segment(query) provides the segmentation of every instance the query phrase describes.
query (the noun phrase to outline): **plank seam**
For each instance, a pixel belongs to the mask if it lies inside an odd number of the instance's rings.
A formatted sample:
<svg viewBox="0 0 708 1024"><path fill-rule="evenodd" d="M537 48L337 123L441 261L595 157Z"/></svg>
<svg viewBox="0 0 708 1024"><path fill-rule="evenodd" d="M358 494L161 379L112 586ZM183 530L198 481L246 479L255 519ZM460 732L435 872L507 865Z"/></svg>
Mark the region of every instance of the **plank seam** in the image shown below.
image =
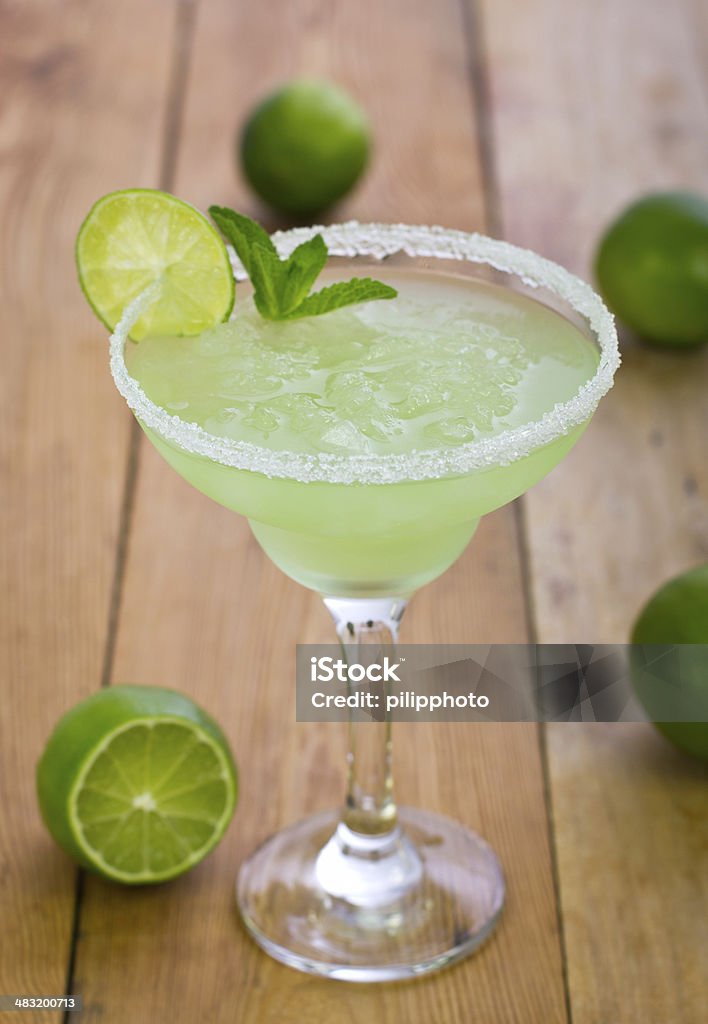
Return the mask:
<svg viewBox="0 0 708 1024"><path fill-rule="evenodd" d="M109 610L105 650L100 683L101 689L110 686L115 651L118 624L122 599L123 581L128 554L129 538L136 493L139 463L140 439L140 428L136 421L131 417L129 445L123 489L123 496L119 520L119 528Z"/></svg>
<svg viewBox="0 0 708 1024"><path fill-rule="evenodd" d="M493 127L490 113L492 106L482 27L483 19L478 0L460 0L464 32L469 62L469 78L474 109L484 195L487 229L494 237L503 237L502 204L495 156ZM573 1024L566 939L563 918L559 868L555 837L555 827L545 726L538 722L537 733L546 815L547 831L560 951L565 1013L567 1024ZM523 498L518 498L512 504L521 575L526 634L530 642L535 643L538 639L537 622L531 577L531 564Z"/></svg>
<svg viewBox="0 0 708 1024"><path fill-rule="evenodd" d="M196 0L176 0L174 38L170 61L158 183L160 189L167 191L172 188L180 139L189 67L194 35ZM118 536L109 603L105 648L99 687L105 688L110 685L113 667L133 516L136 501L142 431L131 415L129 443L118 528ZM85 882L85 873L80 867L77 872L76 889L65 988L65 995L73 995ZM72 1024L70 1010L63 1013L63 1024Z"/></svg>
<svg viewBox="0 0 708 1024"><path fill-rule="evenodd" d="M555 818L553 808L552 792L548 754L546 724L538 723L538 736L544 793L547 814L548 830L548 839L554 888L555 892L557 913L557 923L560 944L566 1013L568 1024L573 1024L573 1015L570 988L569 968L567 952L567 945L562 907L562 901L560 877L557 849L555 841Z"/></svg>
<svg viewBox="0 0 708 1024"><path fill-rule="evenodd" d="M489 115L491 101L482 34L482 18L477 6L479 0L460 0L464 36L468 61L468 74L475 120L485 210L486 230L494 237L501 238L503 234L501 207L495 156L492 120Z"/></svg>
<svg viewBox="0 0 708 1024"><path fill-rule="evenodd" d="M65 993L68 997L73 994L74 978L78 940L81 918L81 912L83 903L84 883L85 875L83 869L77 867L75 896L70 939L70 943L65 986ZM72 1024L71 1017L72 1011L66 1009L62 1015L63 1024Z"/></svg>
<svg viewBox="0 0 708 1024"><path fill-rule="evenodd" d="M196 16L196 0L176 0L175 41L173 49L168 85L168 92L162 146L162 159L159 174L159 188L165 191L173 189L178 151L182 133L182 124L193 45Z"/></svg>

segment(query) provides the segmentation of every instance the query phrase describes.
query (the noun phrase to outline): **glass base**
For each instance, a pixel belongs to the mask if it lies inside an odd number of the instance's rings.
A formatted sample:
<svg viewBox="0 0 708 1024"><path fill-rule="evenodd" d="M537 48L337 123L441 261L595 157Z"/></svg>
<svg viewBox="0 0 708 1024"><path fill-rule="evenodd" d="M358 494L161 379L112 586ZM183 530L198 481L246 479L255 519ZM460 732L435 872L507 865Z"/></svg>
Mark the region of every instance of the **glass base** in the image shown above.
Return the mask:
<svg viewBox="0 0 708 1024"><path fill-rule="evenodd" d="M362 836L341 825L338 812L324 812L297 823L266 840L243 865L238 878L237 897L243 921L258 944L275 959L302 971L344 981L371 982L403 980L441 969L471 953L490 935L499 917L504 901L504 879L497 857L484 839L450 819L427 811L401 807L398 815L400 827L386 836ZM372 885L376 877L387 884ZM357 893L356 875L362 883Z"/></svg>

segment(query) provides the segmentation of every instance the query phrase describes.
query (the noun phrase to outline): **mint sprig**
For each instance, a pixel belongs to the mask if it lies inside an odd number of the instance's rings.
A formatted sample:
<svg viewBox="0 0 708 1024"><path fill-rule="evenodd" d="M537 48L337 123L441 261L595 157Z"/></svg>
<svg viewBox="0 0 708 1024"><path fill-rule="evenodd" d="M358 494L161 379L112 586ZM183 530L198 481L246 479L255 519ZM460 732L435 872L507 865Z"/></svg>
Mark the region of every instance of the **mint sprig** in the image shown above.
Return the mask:
<svg viewBox="0 0 708 1024"><path fill-rule="evenodd" d="M396 298L397 291L390 286L370 278L354 278L349 281L336 283L311 294L310 291L327 260L328 250L323 238L318 234L298 246L287 259L281 259L268 233L253 220L228 208L211 205L209 213L226 240L232 244L252 283L256 308L263 317L272 320L284 320L324 314L346 305L380 299Z"/></svg>

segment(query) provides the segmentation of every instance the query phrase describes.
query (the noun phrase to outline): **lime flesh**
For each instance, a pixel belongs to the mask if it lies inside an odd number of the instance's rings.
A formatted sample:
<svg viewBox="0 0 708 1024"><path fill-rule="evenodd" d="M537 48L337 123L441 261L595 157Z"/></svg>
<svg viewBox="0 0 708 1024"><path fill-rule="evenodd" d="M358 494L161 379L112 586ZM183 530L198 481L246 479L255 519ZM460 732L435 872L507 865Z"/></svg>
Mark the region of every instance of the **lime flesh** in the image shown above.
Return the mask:
<svg viewBox="0 0 708 1024"><path fill-rule="evenodd" d="M160 283L159 296L131 330L131 338L138 340L148 334L194 335L228 318L234 303L234 280L227 250L218 233L197 209L169 194L150 189L132 189L108 194L97 201L81 226L76 243L76 263L81 287L93 310L109 329L114 329L128 303L154 283Z"/></svg>
<svg viewBox="0 0 708 1024"><path fill-rule="evenodd" d="M220 839L233 815L237 793L236 769L226 740L216 724L188 698L173 691L158 688L123 685L102 690L73 708L61 719L48 742L37 768L37 788L42 815L55 840L80 863L108 878L133 885L164 881L181 874L203 859Z"/></svg>

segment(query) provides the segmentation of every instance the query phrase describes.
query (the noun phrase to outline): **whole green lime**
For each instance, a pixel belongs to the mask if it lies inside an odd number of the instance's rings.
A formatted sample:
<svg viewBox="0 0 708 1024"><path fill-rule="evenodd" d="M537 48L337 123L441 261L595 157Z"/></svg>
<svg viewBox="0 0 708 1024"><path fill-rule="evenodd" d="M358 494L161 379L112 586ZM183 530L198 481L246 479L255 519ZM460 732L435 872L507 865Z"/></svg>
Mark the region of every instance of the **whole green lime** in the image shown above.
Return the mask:
<svg viewBox="0 0 708 1024"><path fill-rule="evenodd" d="M678 747L697 757L708 760L708 563L682 574L668 581L653 595L641 611L633 628L631 639L632 644L649 645L666 645L666 649L644 652L649 658L632 656L632 680L636 693L656 727ZM687 721L662 721L662 717L675 716L678 701L686 713Z"/></svg>
<svg viewBox="0 0 708 1024"><path fill-rule="evenodd" d="M237 797L237 771L226 739L216 723L187 696L168 689L144 686L116 685L101 690L73 707L59 720L38 763L36 781L40 809L46 825L58 844L82 865L107 878L129 884L161 882L180 875L202 860L221 839L233 815Z"/></svg>
<svg viewBox="0 0 708 1024"><path fill-rule="evenodd" d="M708 200L698 195L678 192L650 194L628 207L608 228L600 242L596 256L595 271L600 290L611 310L627 325L651 343L677 347L694 345L708 341Z"/></svg>
<svg viewBox="0 0 708 1024"><path fill-rule="evenodd" d="M349 95L329 82L306 79L293 80L266 97L249 116L240 138L240 152L243 169L248 181L259 196L277 210L299 217L306 217L322 211L345 195L360 177L367 163L370 150L370 132L365 114Z"/></svg>

